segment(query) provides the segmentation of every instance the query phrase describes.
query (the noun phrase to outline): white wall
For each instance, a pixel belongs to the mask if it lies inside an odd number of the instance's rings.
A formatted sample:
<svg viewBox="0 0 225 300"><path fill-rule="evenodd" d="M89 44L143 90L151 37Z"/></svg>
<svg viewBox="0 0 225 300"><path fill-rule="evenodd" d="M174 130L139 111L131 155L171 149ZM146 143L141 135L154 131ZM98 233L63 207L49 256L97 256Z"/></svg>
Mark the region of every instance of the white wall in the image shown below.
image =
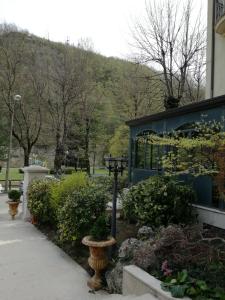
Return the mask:
<svg viewBox="0 0 225 300"><path fill-rule="evenodd" d="M225 36L215 33L215 51L214 84L214 92L213 97L219 96L225 94ZM207 66L206 93L206 98L210 98L212 97L210 89L211 87L211 74L212 56L211 58L212 52L212 30L215 28L212 28L213 1L214 0L208 0L208 13L207 36Z"/></svg>

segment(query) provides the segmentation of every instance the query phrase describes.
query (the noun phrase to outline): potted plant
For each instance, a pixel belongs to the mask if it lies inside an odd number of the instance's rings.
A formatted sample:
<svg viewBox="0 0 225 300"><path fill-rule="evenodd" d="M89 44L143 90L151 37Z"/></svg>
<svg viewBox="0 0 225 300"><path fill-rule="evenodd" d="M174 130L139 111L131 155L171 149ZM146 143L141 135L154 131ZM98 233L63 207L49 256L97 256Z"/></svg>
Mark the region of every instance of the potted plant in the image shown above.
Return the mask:
<svg viewBox="0 0 225 300"><path fill-rule="evenodd" d="M16 190L12 190L8 192L8 196L9 200L7 202L9 206L9 214L11 215L12 219L13 220L14 220L16 215L17 215L18 211L18 207L19 203L21 203L20 199L21 193L20 191Z"/></svg>
<svg viewBox="0 0 225 300"><path fill-rule="evenodd" d="M106 249L107 251L107 247L114 245L116 242L115 238L109 236L109 224L106 216L102 214L96 221L90 232L90 235L84 237L82 241L83 245L89 246L90 255L88 259L88 262L90 266L95 272L94 276L88 281L88 285L91 289L96 290L100 289L102 286L101 271L107 267L108 263L108 259Z"/></svg>

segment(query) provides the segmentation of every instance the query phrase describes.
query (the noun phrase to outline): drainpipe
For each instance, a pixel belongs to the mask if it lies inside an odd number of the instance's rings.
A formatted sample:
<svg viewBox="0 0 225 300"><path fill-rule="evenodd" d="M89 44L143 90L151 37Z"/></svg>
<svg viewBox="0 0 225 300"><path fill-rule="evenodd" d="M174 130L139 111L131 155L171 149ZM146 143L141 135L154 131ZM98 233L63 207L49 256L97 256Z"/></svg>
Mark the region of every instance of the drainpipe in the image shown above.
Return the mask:
<svg viewBox="0 0 225 300"><path fill-rule="evenodd" d="M215 19L216 9L216 0L213 0L213 4L212 21L212 43L211 60L211 87L210 98L213 98L214 96L214 84L215 66L215 25L216 17Z"/></svg>

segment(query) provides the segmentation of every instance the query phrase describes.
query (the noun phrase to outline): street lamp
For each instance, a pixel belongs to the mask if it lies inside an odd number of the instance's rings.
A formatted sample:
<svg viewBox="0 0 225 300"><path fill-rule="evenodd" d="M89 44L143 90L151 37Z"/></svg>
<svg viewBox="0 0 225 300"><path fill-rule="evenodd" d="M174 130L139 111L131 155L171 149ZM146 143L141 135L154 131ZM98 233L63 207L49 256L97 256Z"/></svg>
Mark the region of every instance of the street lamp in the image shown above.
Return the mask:
<svg viewBox="0 0 225 300"><path fill-rule="evenodd" d="M11 110L11 123L10 128L9 143L7 159L6 173L5 178L5 192L8 192L9 181L9 177L10 161L11 156L12 140L13 127L14 119L15 107L15 103L20 101L21 100L21 96L19 95L15 95L13 98L13 100Z"/></svg>
<svg viewBox="0 0 225 300"><path fill-rule="evenodd" d="M112 237L116 238L116 221L117 203L118 183L118 175L121 174L122 176L123 172L127 166L128 162L127 158L124 157L114 158L110 155L109 157L105 157L106 166L109 171L109 176L112 172L114 176L113 201L112 212L111 230L111 233Z"/></svg>

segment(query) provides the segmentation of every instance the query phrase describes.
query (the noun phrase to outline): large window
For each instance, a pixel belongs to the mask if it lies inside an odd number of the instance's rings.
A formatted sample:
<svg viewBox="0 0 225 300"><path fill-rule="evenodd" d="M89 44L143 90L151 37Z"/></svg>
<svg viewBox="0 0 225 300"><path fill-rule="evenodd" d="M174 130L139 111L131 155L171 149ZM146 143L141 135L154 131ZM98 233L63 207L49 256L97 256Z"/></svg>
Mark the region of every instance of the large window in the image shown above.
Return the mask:
<svg viewBox="0 0 225 300"><path fill-rule="evenodd" d="M163 153L163 147L158 145L152 144L149 138L151 134L155 133L151 131L145 131L140 134L137 137L135 145L135 153L136 153L135 157L134 166L135 168L144 169L148 169L157 170L161 169L161 160Z"/></svg>

